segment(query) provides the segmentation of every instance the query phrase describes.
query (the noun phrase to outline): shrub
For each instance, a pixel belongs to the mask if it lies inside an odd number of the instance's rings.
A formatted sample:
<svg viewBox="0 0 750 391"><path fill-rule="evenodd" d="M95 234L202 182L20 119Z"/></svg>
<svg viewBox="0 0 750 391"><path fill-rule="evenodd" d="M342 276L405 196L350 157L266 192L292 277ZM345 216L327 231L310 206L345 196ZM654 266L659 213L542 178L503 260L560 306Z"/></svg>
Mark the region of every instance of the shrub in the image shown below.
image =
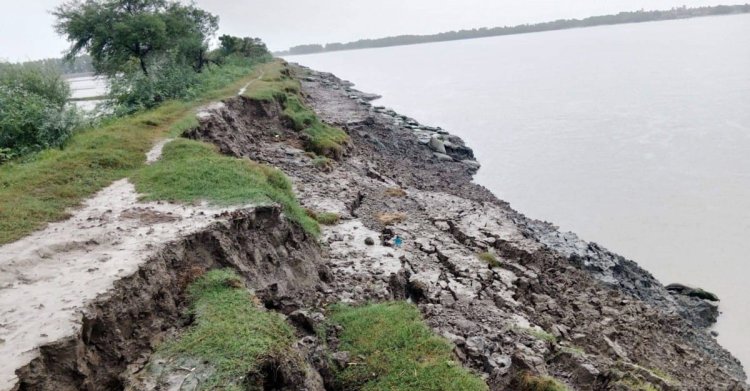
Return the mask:
<svg viewBox="0 0 750 391"><path fill-rule="evenodd" d="M62 146L80 123L80 117L75 108L65 105L70 93L68 85L56 71L41 66L0 64L0 162L18 156L48 148Z"/></svg>

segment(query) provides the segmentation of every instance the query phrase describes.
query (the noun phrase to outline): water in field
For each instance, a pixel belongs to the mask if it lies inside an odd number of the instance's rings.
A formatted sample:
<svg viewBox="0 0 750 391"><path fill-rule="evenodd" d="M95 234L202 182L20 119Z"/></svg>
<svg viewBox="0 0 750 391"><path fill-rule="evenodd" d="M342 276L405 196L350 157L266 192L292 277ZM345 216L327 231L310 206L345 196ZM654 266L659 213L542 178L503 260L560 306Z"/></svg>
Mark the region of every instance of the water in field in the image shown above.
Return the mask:
<svg viewBox="0 0 750 391"><path fill-rule="evenodd" d="M750 150L750 14L579 29L432 44L288 57L292 61L332 73L356 83L359 89L384 95L380 103L432 125L439 125L464 138L473 147L483 167L475 179L528 216L549 221L635 260L665 283L678 282L699 286L719 294L723 313L717 326L720 342L750 367Z"/></svg>
<svg viewBox="0 0 750 391"><path fill-rule="evenodd" d="M76 100L75 104L80 108L87 111L91 111L95 108L96 104L103 101L100 99L91 99L105 95L107 91L106 79L100 76L96 76L89 74L80 74L66 79L70 85L72 98L76 99L85 98L85 100Z"/></svg>

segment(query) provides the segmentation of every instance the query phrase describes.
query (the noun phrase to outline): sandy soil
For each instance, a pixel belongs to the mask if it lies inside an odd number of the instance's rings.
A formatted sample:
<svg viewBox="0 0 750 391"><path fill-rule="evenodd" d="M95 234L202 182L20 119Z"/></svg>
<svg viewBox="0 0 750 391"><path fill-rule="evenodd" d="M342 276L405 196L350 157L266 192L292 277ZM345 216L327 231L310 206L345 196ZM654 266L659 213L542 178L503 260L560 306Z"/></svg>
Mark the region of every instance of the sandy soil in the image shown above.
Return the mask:
<svg viewBox="0 0 750 391"><path fill-rule="evenodd" d="M211 208L206 205L185 206L165 203L139 202L134 186L125 178L102 190L90 199L67 220L51 224L46 228L20 240L0 247L0 353L3 363L0 367L0 390L10 389L15 381L15 370L37 356L37 346L72 335L80 329L80 311L92 300L112 287L113 282L136 271L141 263L167 243L183 235L202 229L217 219L215 215L225 210ZM160 157L161 149L169 140L163 140L147 154L148 162L156 161Z"/></svg>

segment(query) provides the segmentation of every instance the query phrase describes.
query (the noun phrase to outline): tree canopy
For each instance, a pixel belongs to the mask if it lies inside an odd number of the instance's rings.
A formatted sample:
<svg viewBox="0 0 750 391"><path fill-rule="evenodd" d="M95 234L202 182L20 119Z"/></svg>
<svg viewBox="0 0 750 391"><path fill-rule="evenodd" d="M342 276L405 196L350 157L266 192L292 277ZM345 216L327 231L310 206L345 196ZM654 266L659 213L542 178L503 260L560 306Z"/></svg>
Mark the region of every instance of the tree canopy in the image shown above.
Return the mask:
<svg viewBox="0 0 750 391"><path fill-rule="evenodd" d="M184 5L176 1L160 0L73 0L65 3L55 9L53 13L57 18L56 31L67 38L72 44L67 53L67 58L72 58L82 52L90 53L96 72L106 74L129 73L138 68L144 75L148 75L153 63L164 57L171 57L175 60L189 63L199 72L205 64L205 55L208 49L208 41L218 28L218 17L191 5Z"/></svg>

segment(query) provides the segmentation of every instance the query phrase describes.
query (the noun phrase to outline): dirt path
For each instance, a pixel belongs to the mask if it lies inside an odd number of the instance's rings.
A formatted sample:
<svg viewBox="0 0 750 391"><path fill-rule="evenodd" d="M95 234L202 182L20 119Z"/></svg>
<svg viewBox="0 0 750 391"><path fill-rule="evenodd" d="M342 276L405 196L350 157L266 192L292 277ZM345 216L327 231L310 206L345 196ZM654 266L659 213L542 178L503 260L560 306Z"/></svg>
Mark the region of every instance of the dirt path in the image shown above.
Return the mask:
<svg viewBox="0 0 750 391"><path fill-rule="evenodd" d="M126 178L115 182L91 198L67 220L51 224L44 229L13 243L0 247L0 355L4 364L0 367L0 390L10 389L16 382L14 371L38 355L37 347L74 334L80 329L80 311L92 300L112 287L113 282L136 271L141 263L167 243L183 235L200 230L216 220L214 215L224 210L210 208L205 205L189 206L139 201L134 187ZM160 141L147 155L147 163L158 160L162 148L169 140Z"/></svg>

